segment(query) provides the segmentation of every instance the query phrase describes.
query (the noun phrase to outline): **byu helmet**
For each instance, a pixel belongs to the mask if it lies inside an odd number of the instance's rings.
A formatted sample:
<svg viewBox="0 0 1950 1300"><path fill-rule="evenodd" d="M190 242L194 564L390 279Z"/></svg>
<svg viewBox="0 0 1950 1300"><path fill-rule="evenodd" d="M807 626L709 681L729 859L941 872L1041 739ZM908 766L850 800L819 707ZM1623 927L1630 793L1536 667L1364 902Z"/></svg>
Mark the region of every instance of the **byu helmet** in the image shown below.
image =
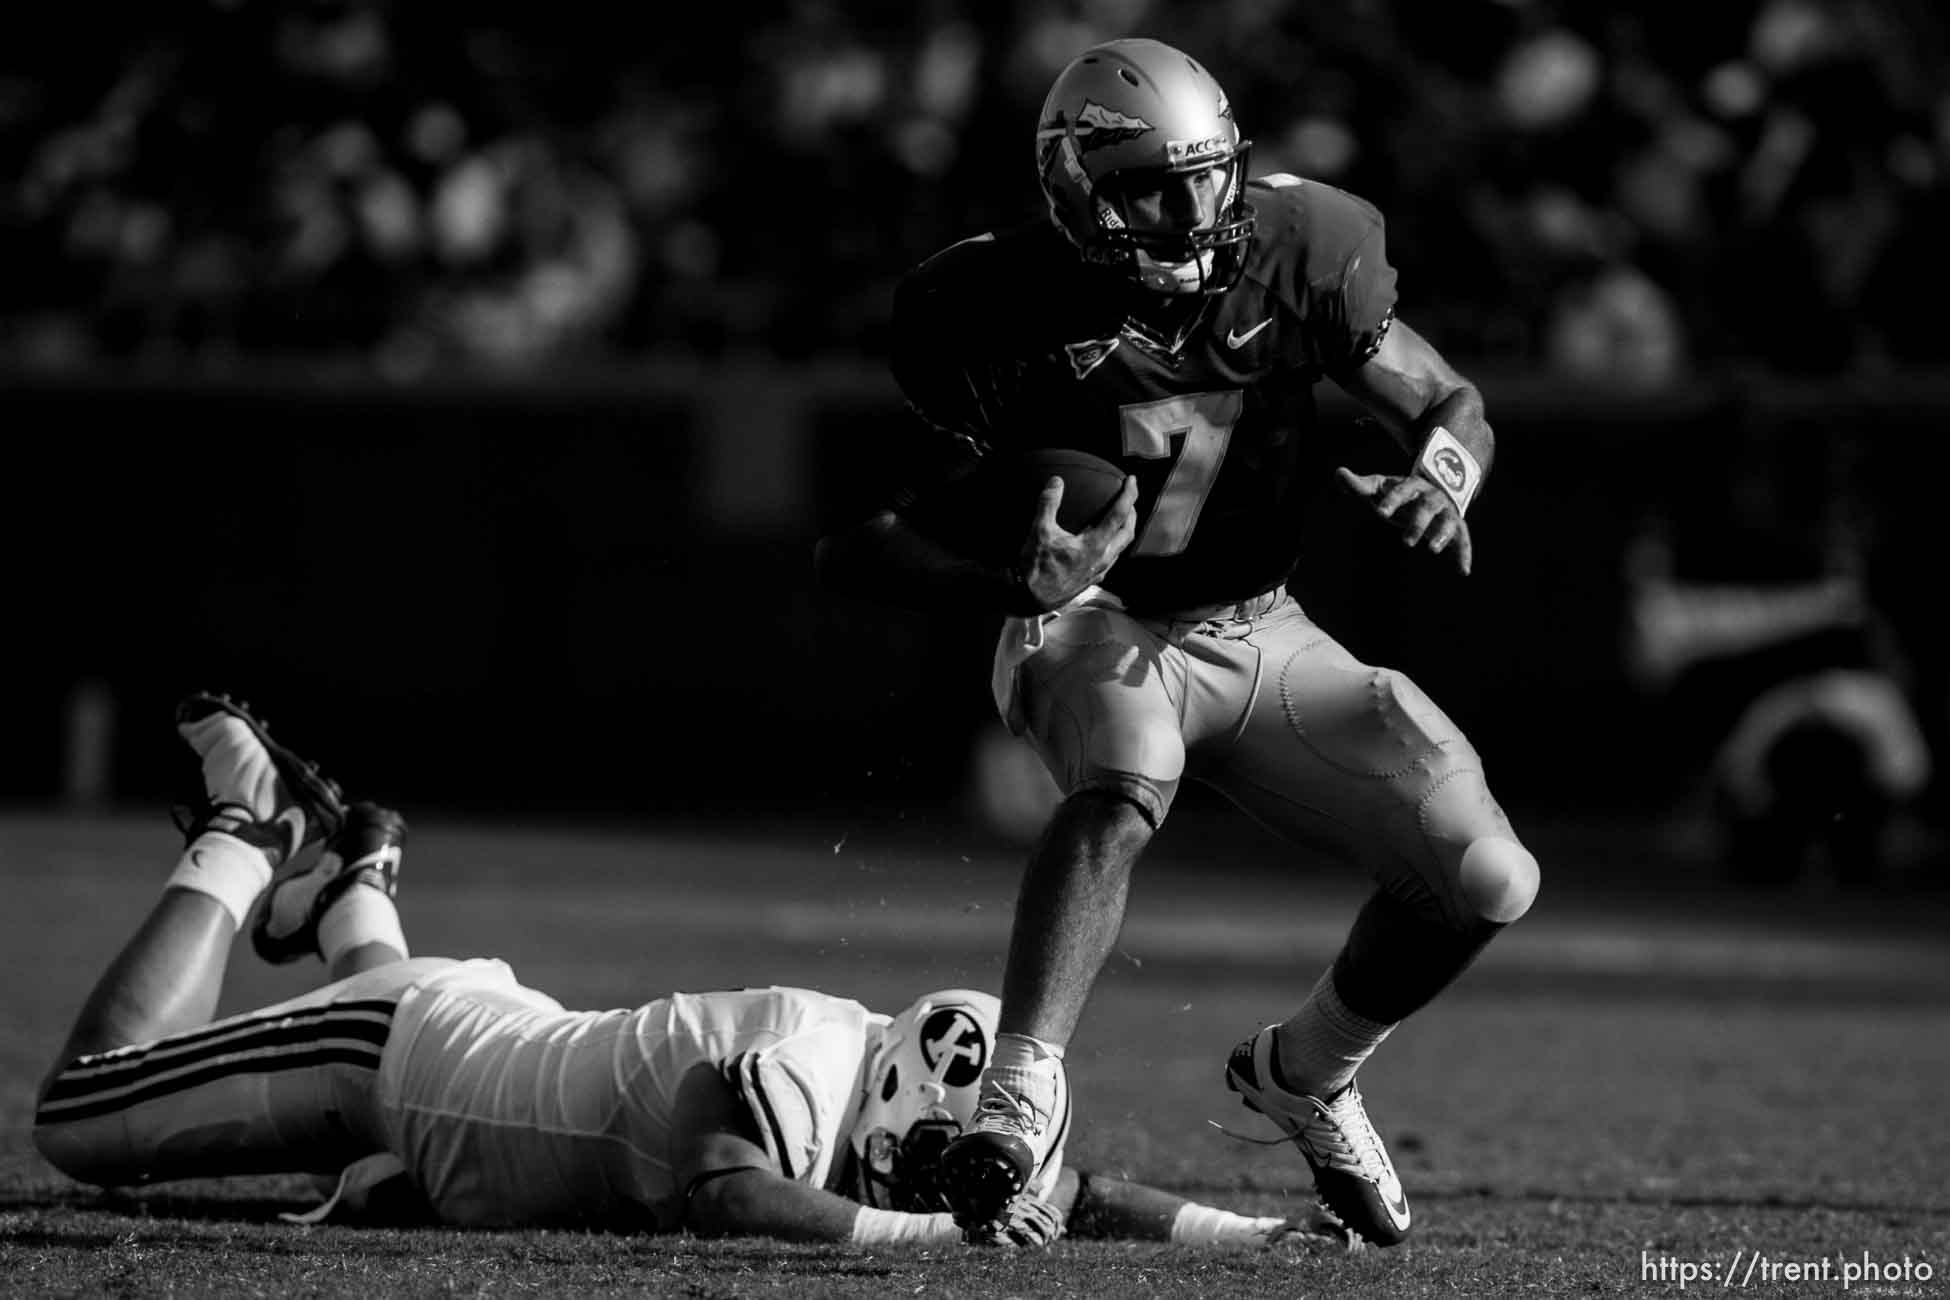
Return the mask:
<svg viewBox="0 0 1950 1300"><path fill-rule="evenodd" d="M974 1117L981 1078L991 1057L1000 1013L1000 1000L988 993L966 989L948 989L926 994L890 1020L868 1064L862 1108L849 1140L858 1171L858 1199L877 1208L929 1211L946 1208L935 1193L931 1174L942 1150Z"/></svg>
<svg viewBox="0 0 1950 1300"><path fill-rule="evenodd" d="M1196 60L1169 45L1146 39L1121 39L1086 49L1060 73L1043 104L1037 134L1037 169L1052 219L1088 262L1120 269L1145 288L1162 293L1217 293L1233 286L1243 269L1255 226L1244 175L1251 142L1242 139L1224 91ZM1126 199L1171 177L1207 174L1216 215L1210 224L1195 230L1147 230L1133 225Z"/></svg>

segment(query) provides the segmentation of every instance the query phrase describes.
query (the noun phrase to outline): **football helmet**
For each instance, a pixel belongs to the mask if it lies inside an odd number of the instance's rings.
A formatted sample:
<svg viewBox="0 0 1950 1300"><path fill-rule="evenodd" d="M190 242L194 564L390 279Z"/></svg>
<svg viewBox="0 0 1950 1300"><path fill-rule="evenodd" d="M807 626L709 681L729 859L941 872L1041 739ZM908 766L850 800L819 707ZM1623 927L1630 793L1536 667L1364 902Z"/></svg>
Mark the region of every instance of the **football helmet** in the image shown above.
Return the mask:
<svg viewBox="0 0 1950 1300"><path fill-rule="evenodd" d="M963 1130L975 1113L980 1081L992 1055L1000 1012L999 999L985 992L956 988L927 993L888 1022L868 1062L861 1111L849 1139L857 1175L857 1200L877 1208L929 1213L947 1208L934 1179L942 1149Z"/></svg>
<svg viewBox="0 0 1950 1300"><path fill-rule="evenodd" d="M1122 39L1099 44L1083 52L1059 74L1042 107L1037 134L1037 169L1053 220L1088 262L1119 269L1146 289L1165 294L1218 293L1232 287L1242 272L1255 223L1246 198L1246 167L1251 143L1241 137L1224 90L1196 60L1169 45L1146 39ZM1210 176L1213 219L1198 229L1147 229L1133 223L1128 196L1155 190L1170 178L1200 173Z"/></svg>

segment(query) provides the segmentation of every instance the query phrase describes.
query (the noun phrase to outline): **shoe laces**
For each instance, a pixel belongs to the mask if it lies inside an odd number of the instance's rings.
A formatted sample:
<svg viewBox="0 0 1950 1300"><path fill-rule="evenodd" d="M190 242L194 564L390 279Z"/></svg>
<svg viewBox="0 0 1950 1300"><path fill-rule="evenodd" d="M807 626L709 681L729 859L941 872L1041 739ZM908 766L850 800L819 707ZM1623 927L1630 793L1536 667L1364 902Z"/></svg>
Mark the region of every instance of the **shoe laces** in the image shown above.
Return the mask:
<svg viewBox="0 0 1950 1300"><path fill-rule="evenodd" d="M1029 1139L1040 1133L1048 1126L1050 1117L1025 1097L1012 1090L991 1081L982 1089L971 1128L991 1131L1007 1131Z"/></svg>
<svg viewBox="0 0 1950 1300"><path fill-rule="evenodd" d="M1297 1139L1322 1164L1380 1182L1388 1175L1389 1167L1384 1145L1361 1103L1358 1091L1351 1084L1332 1099L1318 1107L1311 1118L1303 1123Z"/></svg>
<svg viewBox="0 0 1950 1300"><path fill-rule="evenodd" d="M1287 1111L1280 1123L1284 1129L1290 1120L1294 1127L1276 1137L1258 1137L1237 1131L1209 1118L1206 1123L1231 1139L1252 1145L1275 1146L1291 1141L1300 1146L1316 1163L1381 1182L1391 1170L1382 1139L1369 1118L1352 1083L1326 1103L1305 1097L1306 1110L1302 1113Z"/></svg>

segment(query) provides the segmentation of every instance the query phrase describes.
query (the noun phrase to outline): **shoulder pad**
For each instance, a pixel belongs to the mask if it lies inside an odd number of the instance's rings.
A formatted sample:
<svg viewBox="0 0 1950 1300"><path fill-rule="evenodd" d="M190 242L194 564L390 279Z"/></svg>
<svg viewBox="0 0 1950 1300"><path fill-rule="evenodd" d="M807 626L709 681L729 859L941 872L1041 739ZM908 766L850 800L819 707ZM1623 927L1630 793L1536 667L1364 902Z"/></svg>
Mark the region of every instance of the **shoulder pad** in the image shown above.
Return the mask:
<svg viewBox="0 0 1950 1300"><path fill-rule="evenodd" d="M786 1061L777 1060L764 1051L753 1050L734 1058L724 1066L725 1076L752 1115L766 1152L786 1179L801 1181L821 1163L819 1106L811 1090Z"/></svg>

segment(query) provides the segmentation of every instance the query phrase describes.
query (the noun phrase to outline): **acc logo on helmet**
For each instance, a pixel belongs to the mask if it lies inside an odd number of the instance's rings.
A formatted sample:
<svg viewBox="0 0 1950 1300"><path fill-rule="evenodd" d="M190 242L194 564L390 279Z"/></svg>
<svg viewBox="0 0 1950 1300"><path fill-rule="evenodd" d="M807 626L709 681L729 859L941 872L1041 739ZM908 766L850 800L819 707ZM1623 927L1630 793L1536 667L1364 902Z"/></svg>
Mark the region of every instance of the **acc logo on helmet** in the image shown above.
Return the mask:
<svg viewBox="0 0 1950 1300"><path fill-rule="evenodd" d="M1168 163L1174 166L1205 157L1217 158L1223 155L1231 143L1223 137L1209 137L1197 140L1166 140L1165 146Z"/></svg>

